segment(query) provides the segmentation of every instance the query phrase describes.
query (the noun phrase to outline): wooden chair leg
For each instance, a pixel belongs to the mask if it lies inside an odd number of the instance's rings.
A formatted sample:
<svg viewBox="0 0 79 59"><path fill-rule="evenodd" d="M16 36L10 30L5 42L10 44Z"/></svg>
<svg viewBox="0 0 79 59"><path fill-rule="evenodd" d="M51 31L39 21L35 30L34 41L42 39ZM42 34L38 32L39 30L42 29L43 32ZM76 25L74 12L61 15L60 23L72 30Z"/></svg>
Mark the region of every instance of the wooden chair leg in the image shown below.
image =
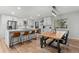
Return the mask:
<svg viewBox="0 0 79 59"><path fill-rule="evenodd" d="M11 45L10 45L12 48L13 44L13 38L11 38Z"/></svg>

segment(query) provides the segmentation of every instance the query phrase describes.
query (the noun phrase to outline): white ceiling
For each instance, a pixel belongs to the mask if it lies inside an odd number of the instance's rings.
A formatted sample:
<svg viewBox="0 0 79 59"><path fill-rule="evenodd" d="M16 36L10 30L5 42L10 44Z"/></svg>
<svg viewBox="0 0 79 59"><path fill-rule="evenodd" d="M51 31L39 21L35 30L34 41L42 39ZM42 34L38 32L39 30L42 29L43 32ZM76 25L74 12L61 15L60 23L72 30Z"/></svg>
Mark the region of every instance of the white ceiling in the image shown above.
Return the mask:
<svg viewBox="0 0 79 59"><path fill-rule="evenodd" d="M0 5L0 14L3 14L12 15L11 12L15 12L14 16L23 17L31 17L29 16L35 17L39 17L39 14L41 18L41 16L45 17L43 16L47 16L51 15L51 7L47 6L21 6L21 10L17 10L17 6L11 6L13 7L9 6L5 6L7 7L2 6L2 8Z"/></svg>
<svg viewBox="0 0 79 59"><path fill-rule="evenodd" d="M11 12L15 12L14 16L23 17L38 17L51 16L52 14L51 15L52 11L51 13L52 7L50 6L20 6L21 8L21 10L17 10L17 6L0 6L0 14L3 14L12 15ZM64 14L65 13L74 12L75 11L79 11L79 6L56 6L56 7L59 12ZM41 16L38 16L39 15Z"/></svg>
<svg viewBox="0 0 79 59"><path fill-rule="evenodd" d="M79 11L79 6L56 6L57 10L61 13L63 14L67 13L76 12L74 11Z"/></svg>

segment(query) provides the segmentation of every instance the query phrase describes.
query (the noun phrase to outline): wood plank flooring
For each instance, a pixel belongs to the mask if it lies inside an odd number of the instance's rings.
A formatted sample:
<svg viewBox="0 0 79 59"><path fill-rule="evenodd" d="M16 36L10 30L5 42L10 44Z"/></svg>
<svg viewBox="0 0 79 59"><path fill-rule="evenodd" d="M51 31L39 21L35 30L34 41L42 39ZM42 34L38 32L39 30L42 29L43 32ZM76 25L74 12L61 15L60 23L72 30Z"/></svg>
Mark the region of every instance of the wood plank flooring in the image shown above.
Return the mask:
<svg viewBox="0 0 79 59"><path fill-rule="evenodd" d="M1 37L0 39L0 53L57 53L57 49L53 48L49 46L47 46L44 48L40 48L40 41L38 40L27 41L22 44L18 44L12 47L13 48L8 48L5 43L3 39ZM75 40L74 38L74 40L70 39L69 44L70 45L66 48L63 49L65 50L61 53L79 53L79 40Z"/></svg>

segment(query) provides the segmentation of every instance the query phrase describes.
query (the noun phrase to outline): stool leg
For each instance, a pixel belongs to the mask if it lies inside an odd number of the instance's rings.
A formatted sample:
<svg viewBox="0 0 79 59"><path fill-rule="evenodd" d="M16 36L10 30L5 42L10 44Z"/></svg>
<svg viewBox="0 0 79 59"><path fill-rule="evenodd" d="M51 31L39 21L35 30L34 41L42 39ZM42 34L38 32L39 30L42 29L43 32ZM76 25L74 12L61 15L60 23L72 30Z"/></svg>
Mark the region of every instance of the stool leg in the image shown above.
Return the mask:
<svg viewBox="0 0 79 59"><path fill-rule="evenodd" d="M10 42L9 47L13 46L12 45L12 38L10 36Z"/></svg>
<svg viewBox="0 0 79 59"><path fill-rule="evenodd" d="M13 38L11 38L10 43L10 47L14 46L13 45Z"/></svg>
<svg viewBox="0 0 79 59"><path fill-rule="evenodd" d="M19 40L22 44L23 42L23 37L24 36L20 35Z"/></svg>

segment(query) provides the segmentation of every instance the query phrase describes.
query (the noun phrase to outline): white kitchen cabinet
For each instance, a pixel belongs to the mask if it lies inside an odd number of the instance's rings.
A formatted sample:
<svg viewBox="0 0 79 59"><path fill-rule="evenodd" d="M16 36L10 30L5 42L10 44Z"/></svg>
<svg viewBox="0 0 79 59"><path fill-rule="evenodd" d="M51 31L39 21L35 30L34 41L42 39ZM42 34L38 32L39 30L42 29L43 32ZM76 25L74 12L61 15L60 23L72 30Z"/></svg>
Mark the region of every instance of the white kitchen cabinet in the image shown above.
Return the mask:
<svg viewBox="0 0 79 59"><path fill-rule="evenodd" d="M51 25L51 17L46 17L45 19L44 17L44 21L43 25Z"/></svg>
<svg viewBox="0 0 79 59"><path fill-rule="evenodd" d="M30 19L28 21L27 27L30 28L35 28L35 21Z"/></svg>
<svg viewBox="0 0 79 59"><path fill-rule="evenodd" d="M42 19L43 21L44 22L40 23L40 27L42 32L48 32L52 31L52 26L53 28L52 23L51 19L52 21L51 17L47 17ZM45 27L45 28L44 29L44 27Z"/></svg>

